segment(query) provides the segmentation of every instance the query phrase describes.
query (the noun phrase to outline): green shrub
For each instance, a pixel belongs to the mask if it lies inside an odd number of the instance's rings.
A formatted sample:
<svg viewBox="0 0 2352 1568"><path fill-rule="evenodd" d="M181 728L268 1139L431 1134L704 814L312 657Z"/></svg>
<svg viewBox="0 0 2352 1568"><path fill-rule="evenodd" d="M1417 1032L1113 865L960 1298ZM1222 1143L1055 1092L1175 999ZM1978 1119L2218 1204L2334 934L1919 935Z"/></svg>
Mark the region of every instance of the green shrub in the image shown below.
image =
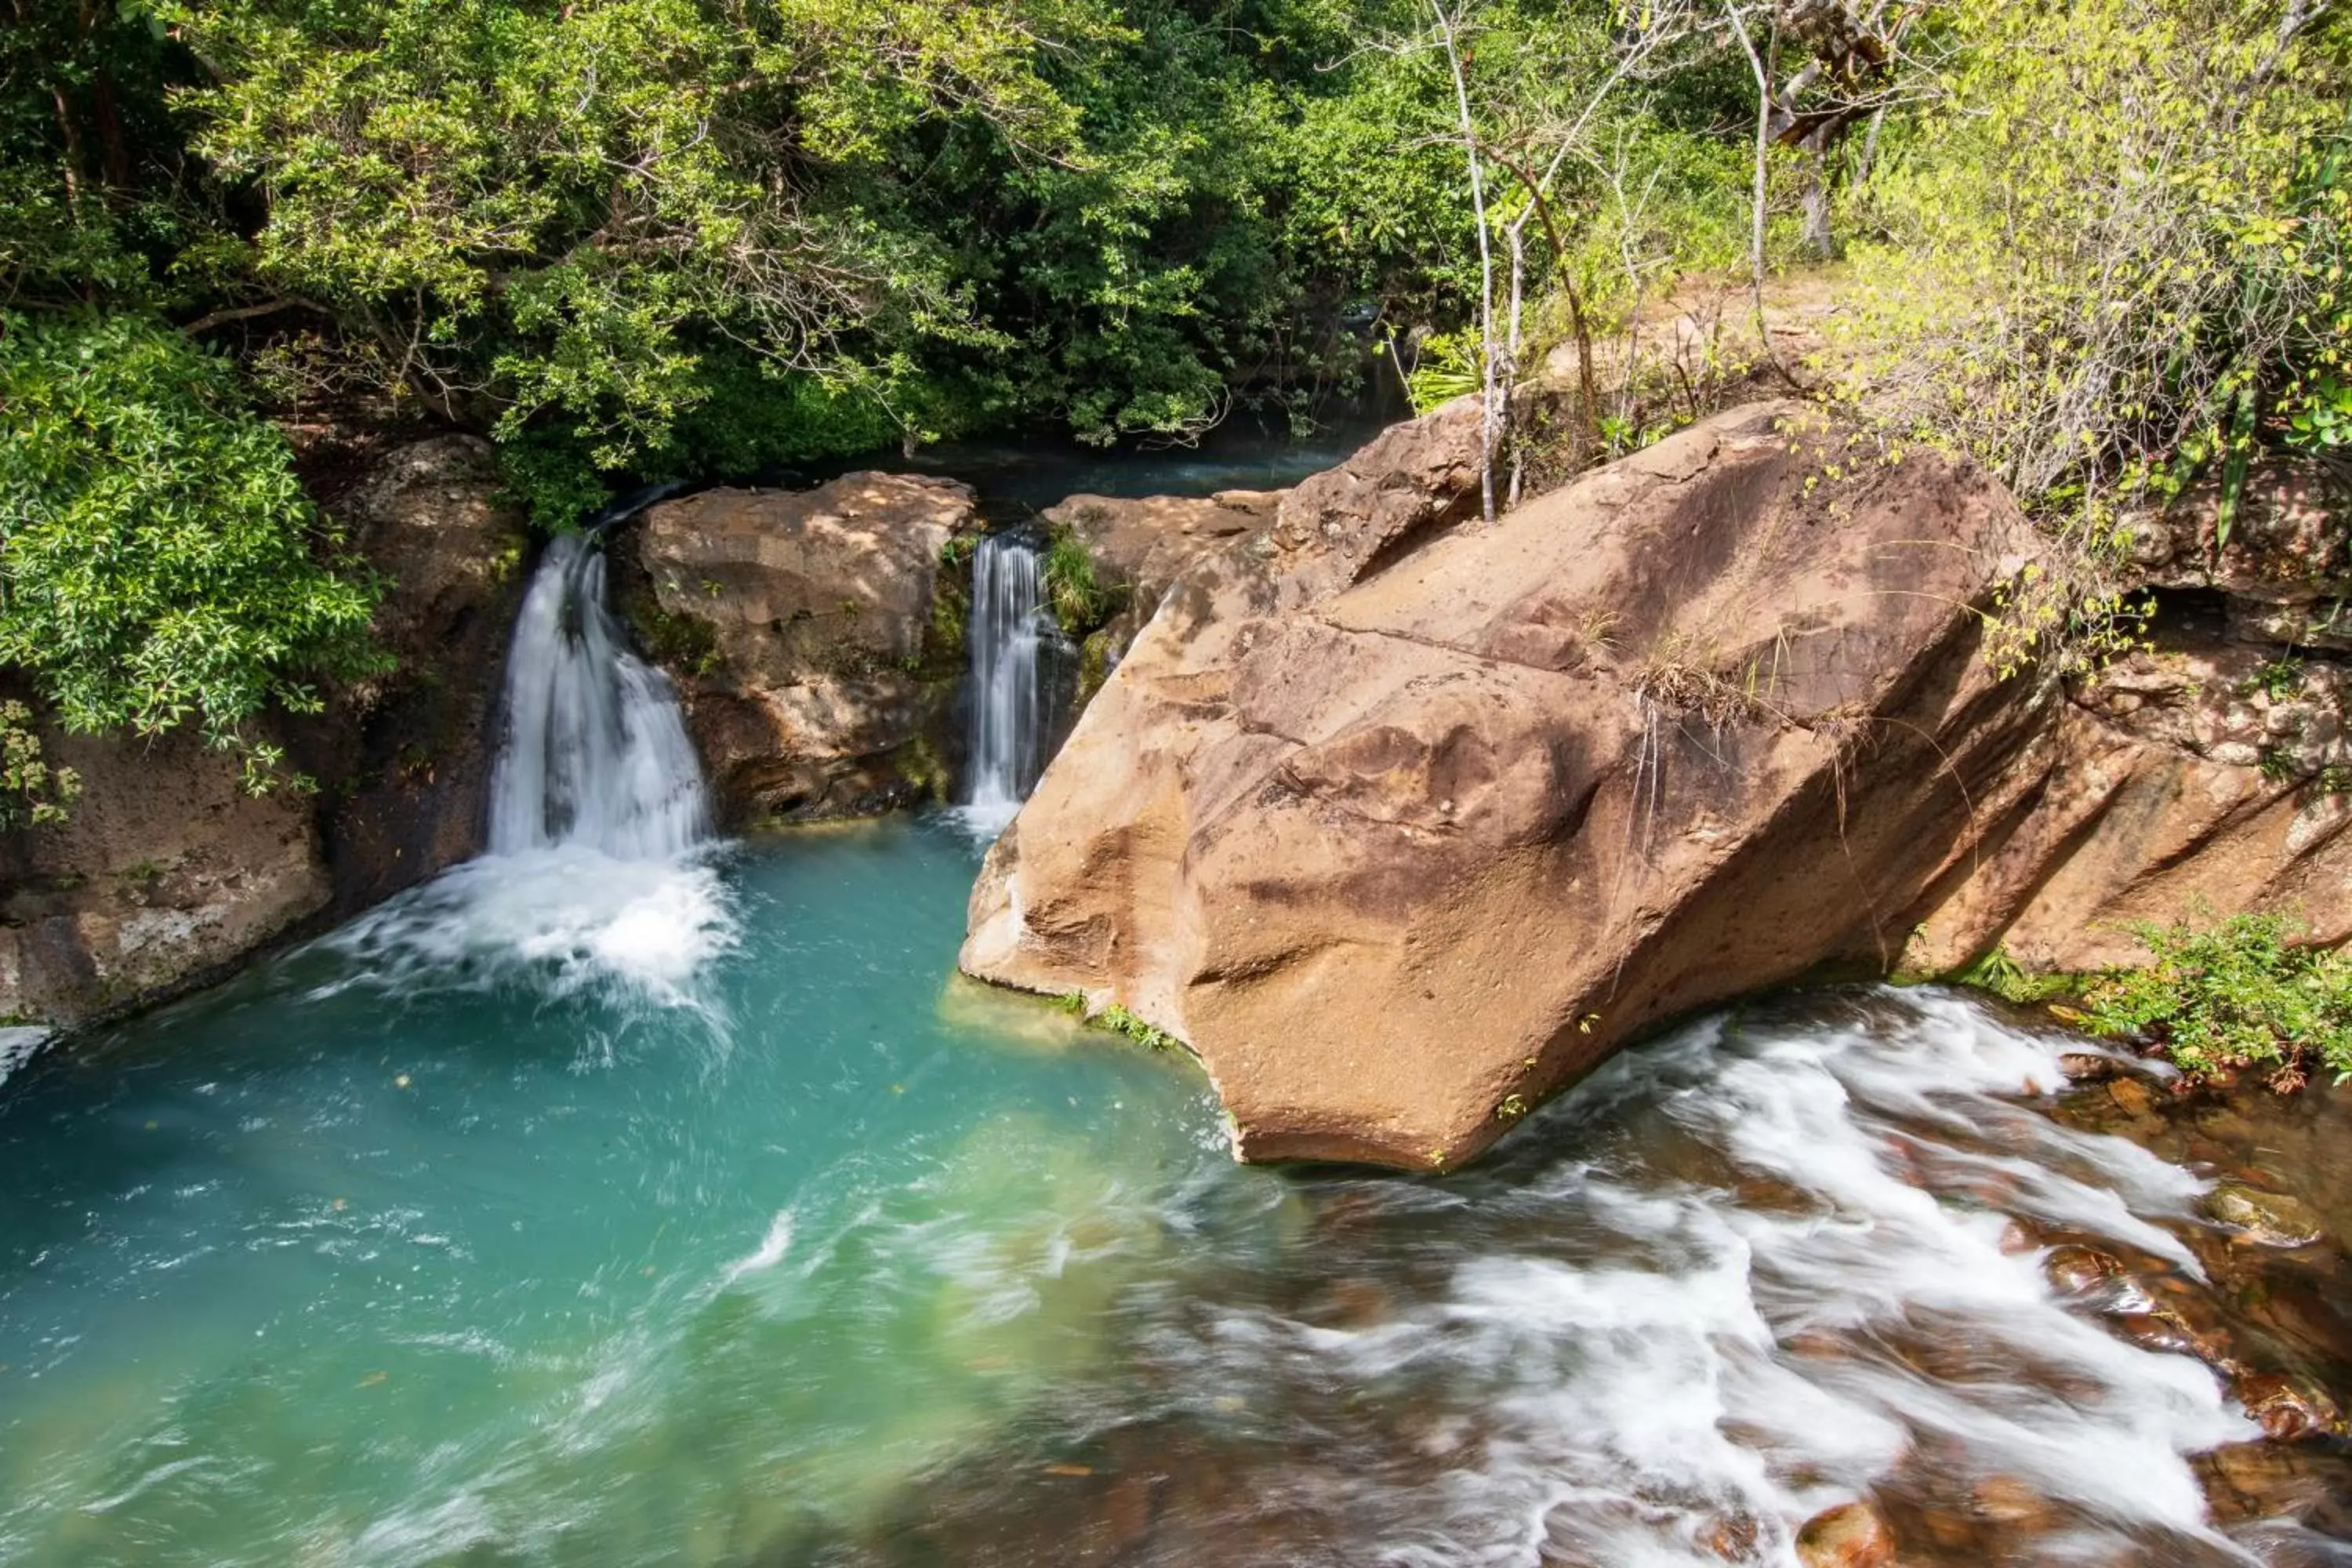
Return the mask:
<svg viewBox="0 0 2352 1568"><path fill-rule="evenodd" d="M67 814L65 806L80 793L80 782L74 769L50 766L44 759L39 737L31 725L31 710L22 701L0 700L0 830L61 821Z"/></svg>
<svg viewBox="0 0 2352 1568"><path fill-rule="evenodd" d="M1864 342L1857 367L1892 430L1927 434L1969 451L2003 478L2024 502L2095 539L2149 486L2159 498L2199 466L2219 462L2224 479L2222 533L2253 447L2267 429L2322 441L2352 346L2352 320L2341 285L2352 228L2352 183L2342 179L2352 52L2340 27L2283 27L2279 6L2159 0L2079 0L2068 5L1953 0L1944 15L1958 45L1939 103L1892 123L1866 205L1880 237L1858 245L1843 320Z"/></svg>
<svg viewBox="0 0 2352 1568"><path fill-rule="evenodd" d="M2352 958L2294 944L2304 928L2280 914L2238 914L2210 926L2136 922L2130 929L2154 961L2147 968L2115 971L2095 981L2084 994L2084 1022L2097 1033L2158 1041L2182 1069L2202 1077L2248 1068L2264 1069L2275 1088L2298 1088L2315 1064L2342 1082L2352 1078Z"/></svg>
<svg viewBox="0 0 2352 1568"><path fill-rule="evenodd" d="M1118 590L1098 582L1090 553L1083 541L1070 529L1056 529L1050 541L1043 569L1046 599L1058 623L1068 636L1083 637L1115 614L1122 596Z"/></svg>
<svg viewBox="0 0 2352 1568"><path fill-rule="evenodd" d="M2075 988L2076 977L2063 974L2037 974L2027 972L2004 948L1998 948L1945 977L1949 983L1989 992L2014 1004L2024 1005L2067 995Z"/></svg>
<svg viewBox="0 0 2352 1568"><path fill-rule="evenodd" d="M686 378L692 394L671 418L660 442L632 450L627 461L616 468L599 462L597 438L554 421L502 433L499 453L507 497L544 531L574 527L604 508L614 497L649 482L677 481L692 484L746 480L805 463L871 451L896 442L901 432L881 404L868 395L803 374L778 373L741 353L713 352Z"/></svg>
<svg viewBox="0 0 2352 1568"><path fill-rule="evenodd" d="M0 313L0 662L25 671L69 731L128 731L152 737L194 721L209 744L240 753L257 794L272 783L281 752L249 729L265 708L313 712L322 705L314 680L352 677L386 668L368 636L379 585L341 553L341 541L302 492L284 435L249 411L228 363L153 318L121 315L35 320Z"/></svg>
<svg viewBox="0 0 2352 1568"><path fill-rule="evenodd" d="M1182 1043L1175 1037L1148 1022L1123 1006L1112 1005L1093 1016L1090 1022L1095 1026L1121 1035L1149 1049L1159 1050L1182 1050Z"/></svg>

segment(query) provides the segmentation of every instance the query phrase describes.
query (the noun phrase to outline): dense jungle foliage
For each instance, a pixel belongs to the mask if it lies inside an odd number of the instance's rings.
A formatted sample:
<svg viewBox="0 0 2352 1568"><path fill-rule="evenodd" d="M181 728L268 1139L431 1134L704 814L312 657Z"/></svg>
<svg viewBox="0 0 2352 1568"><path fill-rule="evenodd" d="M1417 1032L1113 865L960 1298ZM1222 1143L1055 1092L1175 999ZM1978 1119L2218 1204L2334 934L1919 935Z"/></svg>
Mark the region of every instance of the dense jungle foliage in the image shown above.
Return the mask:
<svg viewBox="0 0 2352 1568"><path fill-rule="evenodd" d="M2089 538L2131 497L2274 444L2352 445L2345 261L2352 45L2338 0L0 0L0 658L11 810L56 810L23 698L74 730L199 726L272 776L257 714L315 700L318 682L365 668L370 584L296 481L293 451L356 429L468 428L498 440L513 489L544 525L565 526L638 482L756 473L829 455L997 428L1056 429L1090 441L1193 438L1239 407L1297 424L1366 391L1489 392L1499 447L1515 416L1507 390L1558 347L1571 355L1588 457L1697 413L1691 365L1659 396L1607 342L1696 272L1744 278L1825 264L1853 320L1832 365L1781 368L1906 438L1950 440L1994 464L2060 527Z"/></svg>

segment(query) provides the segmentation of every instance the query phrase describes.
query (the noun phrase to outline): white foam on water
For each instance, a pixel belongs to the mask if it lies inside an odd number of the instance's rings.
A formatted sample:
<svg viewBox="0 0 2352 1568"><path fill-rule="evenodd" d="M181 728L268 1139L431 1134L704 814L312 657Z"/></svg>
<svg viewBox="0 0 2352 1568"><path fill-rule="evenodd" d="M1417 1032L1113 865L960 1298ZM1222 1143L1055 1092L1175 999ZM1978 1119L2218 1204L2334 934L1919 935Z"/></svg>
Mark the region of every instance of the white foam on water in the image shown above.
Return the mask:
<svg viewBox="0 0 2352 1568"><path fill-rule="evenodd" d="M2012 1215L2089 1233L2193 1272L2195 1261L2161 1221L2187 1216L2205 1183L2121 1141L2067 1129L2013 1100L2060 1086L2059 1045L2028 1037L1950 995L1889 992L1871 997L1869 1023L1700 1026L1657 1048L1620 1058L1521 1138L1552 1141L1571 1157L1512 1172L1478 1229L1483 1253L1454 1264L1437 1295L1363 1329L1315 1326L1258 1310L1231 1310L1189 1350L1201 1386L1225 1391L1301 1383L1346 1400L1409 1401L1426 1389L1460 1413L1425 1438L1430 1476L1307 1474L1296 1483L1320 1511L1367 1521L1381 1548L1362 1560L1422 1568L1565 1563L1614 1568L1722 1563L1726 1524L1754 1533L1739 1561L1791 1567L1802 1521L1912 1469L1958 1493L2000 1477L2055 1502L2067 1522L2038 1543L2047 1563L2254 1562L2210 1526L2189 1455L2259 1434L2199 1361L2133 1346L2062 1304L2035 1250L2016 1248ZM1647 1169L1649 1140L1576 1159L1579 1135L1629 1110L1661 1117L1707 1153L1696 1168L1739 1173L1731 1186L1673 1160Z"/></svg>
<svg viewBox="0 0 2352 1568"><path fill-rule="evenodd" d="M5 1084L11 1073L29 1060L47 1044L53 1031L46 1026L14 1026L0 1028L0 1084Z"/></svg>
<svg viewBox="0 0 2352 1568"><path fill-rule="evenodd" d="M722 1285L731 1284L748 1274L767 1270L783 1261L790 1249L795 1233L795 1216L790 1208L778 1212L772 1221L759 1246L751 1253L729 1265L722 1278Z"/></svg>
<svg viewBox="0 0 2352 1568"><path fill-rule="evenodd" d="M574 534L551 541L523 601L509 652L499 752L489 791L488 852L355 920L322 942L352 960L349 975L326 989L359 983L402 990L524 979L558 995L599 986L662 1005L697 1005L694 979L737 943L740 931L709 848L709 810L698 764L668 680L632 652L605 600L604 558L591 538Z"/></svg>
<svg viewBox="0 0 2352 1568"><path fill-rule="evenodd" d="M358 918L321 942L349 959L349 974L326 989L359 983L401 991L525 981L558 996L600 988L672 1006L698 1004L695 982L714 961L736 946L740 930L716 866L692 857L656 860L624 860L590 847L564 847L514 855L480 857Z"/></svg>

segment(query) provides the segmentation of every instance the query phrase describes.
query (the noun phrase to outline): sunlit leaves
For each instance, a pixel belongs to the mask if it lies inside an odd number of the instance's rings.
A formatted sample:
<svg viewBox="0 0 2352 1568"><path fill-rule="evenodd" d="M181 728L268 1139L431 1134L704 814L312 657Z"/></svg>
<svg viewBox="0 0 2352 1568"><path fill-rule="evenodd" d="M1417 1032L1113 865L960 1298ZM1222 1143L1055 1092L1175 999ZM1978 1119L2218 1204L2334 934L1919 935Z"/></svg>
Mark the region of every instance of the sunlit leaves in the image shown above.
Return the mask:
<svg viewBox="0 0 2352 1568"><path fill-rule="evenodd" d="M2188 467L2223 457L2239 463L2254 441L2294 428L2322 375L2345 364L2347 318L2333 300L2352 226L2334 176L2343 159L2352 64L2341 29L2282 36L2278 0L2082 0L2065 5L1963 0L1951 8L1962 50L1944 103L1891 135L1890 157L1871 187L1871 216L1885 237L1856 250L1862 367L1874 390L1994 465L2031 503L2043 502L2089 526L2147 485L2174 485Z"/></svg>
<svg viewBox="0 0 2352 1568"><path fill-rule="evenodd" d="M538 0L168 0L163 14L219 79L185 97L200 152L267 201L253 264L268 283L328 302L353 329L374 337L394 390L452 414L489 405L509 436L541 415L563 420L605 467L623 467L655 448L699 395L693 369L713 333L802 370L851 375L866 367L842 339L885 318L914 327L952 326L970 313L929 258L824 200L827 180L883 154L925 120L959 118L989 124L1025 158L1078 161L1075 112L1038 70L1043 54L1118 37L1118 27L1082 0L578 0L561 5Z"/></svg>
<svg viewBox="0 0 2352 1568"><path fill-rule="evenodd" d="M362 573L335 569L334 542L299 487L283 435L245 409L228 365L160 321L130 316L40 320L0 313L0 661L27 672L68 730L154 734L194 721L210 742L268 762L269 749L249 722L271 705L299 712L319 707L315 679L378 668L367 630L377 591Z"/></svg>

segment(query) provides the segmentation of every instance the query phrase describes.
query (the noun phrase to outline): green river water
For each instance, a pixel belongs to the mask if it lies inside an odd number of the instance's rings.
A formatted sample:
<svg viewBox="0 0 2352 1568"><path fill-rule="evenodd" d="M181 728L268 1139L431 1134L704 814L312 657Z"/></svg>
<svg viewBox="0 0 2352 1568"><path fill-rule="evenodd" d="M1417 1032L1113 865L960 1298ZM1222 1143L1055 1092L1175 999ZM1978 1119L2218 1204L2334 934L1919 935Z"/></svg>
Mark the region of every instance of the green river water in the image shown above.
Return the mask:
<svg viewBox="0 0 2352 1568"><path fill-rule="evenodd" d="M1235 1167L1207 1086L1189 1065L950 977L977 847L948 817L818 831L640 865L565 851L483 861L227 985L35 1060L0 1087L0 1561L31 1564L1461 1564L1792 1563L1796 1529L1819 1509L1866 1497L1907 1532L1906 1563L2336 1563L2342 1544L2289 1517L2344 1480L2325 1452L2257 1467L2256 1501L2213 1510L2211 1457L2273 1451L2204 1360L2119 1331L2161 1300L2242 1317L2243 1248L2198 1213L2212 1176L2042 1109L2068 1045L1938 993L1842 992L1755 1005L1619 1059L1468 1174L1434 1181ZM2246 1321L2233 1351L2317 1385L2344 1373L2341 1252L2308 1247L2265 1264L2266 1297L2303 1314ZM2045 1265L2066 1244L2114 1260L2091 1294L2053 1285ZM2300 1107L2305 1153L2340 1143L2341 1097Z"/></svg>
<svg viewBox="0 0 2352 1568"><path fill-rule="evenodd" d="M824 833L723 857L708 969L675 994L650 997L625 974L558 985L555 961L488 952L388 963L384 943L322 943L26 1070L0 1092L0 1164L13 1173L0 1244L0 1559L49 1563L430 1562L497 1542L484 1560L720 1561L801 1526L850 1521L905 1479L1015 1418L1043 1384L1084 1374L1103 1351L1097 1318L1118 1284L1166 1262L1168 1194L1198 1184L1222 1207L1272 1220L1280 1184L1228 1169L1214 1107L1196 1073L949 980L975 851L951 826L898 826Z"/></svg>

